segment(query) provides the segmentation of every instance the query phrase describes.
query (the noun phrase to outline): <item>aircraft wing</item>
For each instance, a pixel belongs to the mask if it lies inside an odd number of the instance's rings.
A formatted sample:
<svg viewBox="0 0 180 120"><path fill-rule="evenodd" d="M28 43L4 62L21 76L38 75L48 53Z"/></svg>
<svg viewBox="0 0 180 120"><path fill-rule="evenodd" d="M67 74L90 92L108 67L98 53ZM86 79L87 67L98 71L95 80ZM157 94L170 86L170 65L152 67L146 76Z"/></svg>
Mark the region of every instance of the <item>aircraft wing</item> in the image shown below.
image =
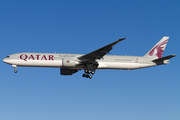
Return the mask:
<svg viewBox="0 0 180 120"><path fill-rule="evenodd" d="M95 60L103 58L103 56L107 54L107 52L108 54L111 49L112 51L112 47L121 41L127 38L122 38L110 44L99 49L92 52L79 57L78 59L83 61L86 62L91 61L95 61Z"/></svg>

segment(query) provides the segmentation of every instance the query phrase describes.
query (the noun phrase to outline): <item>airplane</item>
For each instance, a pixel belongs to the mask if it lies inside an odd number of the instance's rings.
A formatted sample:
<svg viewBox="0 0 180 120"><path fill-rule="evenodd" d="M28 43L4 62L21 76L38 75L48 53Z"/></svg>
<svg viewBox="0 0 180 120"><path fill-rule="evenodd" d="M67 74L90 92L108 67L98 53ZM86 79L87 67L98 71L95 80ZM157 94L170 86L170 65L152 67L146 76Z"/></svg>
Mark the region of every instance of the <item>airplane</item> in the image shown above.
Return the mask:
<svg viewBox="0 0 180 120"><path fill-rule="evenodd" d="M12 54L3 59L3 63L4 62L11 65L15 68L14 72L17 73L17 66L32 67L56 67L60 68L60 74L63 75L71 75L79 71L80 70L84 70L85 73L82 76L86 78L90 78L91 79L95 72L95 70L104 69L109 69L130 70L137 69L155 66L169 63L169 59L174 57L177 55L171 55L163 57L162 56L169 38L170 37L164 36L158 43L143 56L129 56L109 55L105 55L108 53L112 50L114 45L115 45L121 41L125 40L127 38L122 38L114 42L94 51L87 54L67 54L45 53L20 53Z"/></svg>

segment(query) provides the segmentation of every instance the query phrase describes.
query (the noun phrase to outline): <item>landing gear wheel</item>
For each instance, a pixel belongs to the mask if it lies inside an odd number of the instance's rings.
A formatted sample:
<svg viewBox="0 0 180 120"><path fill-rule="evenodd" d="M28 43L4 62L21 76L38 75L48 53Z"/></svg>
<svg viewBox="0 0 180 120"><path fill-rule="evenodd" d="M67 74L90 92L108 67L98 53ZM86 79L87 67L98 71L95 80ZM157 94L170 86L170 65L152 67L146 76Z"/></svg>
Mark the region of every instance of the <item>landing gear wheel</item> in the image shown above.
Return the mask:
<svg viewBox="0 0 180 120"><path fill-rule="evenodd" d="M14 70L15 73L17 73L17 70Z"/></svg>
<svg viewBox="0 0 180 120"><path fill-rule="evenodd" d="M85 71L84 69L85 73L89 73L88 72L87 68Z"/></svg>
<svg viewBox="0 0 180 120"><path fill-rule="evenodd" d="M86 69L85 71L84 69L85 73L90 74L91 72L91 70Z"/></svg>
<svg viewBox="0 0 180 120"><path fill-rule="evenodd" d="M86 77L86 74L81 75L84 77Z"/></svg>
<svg viewBox="0 0 180 120"><path fill-rule="evenodd" d="M92 71L91 74L93 75L95 72L96 71Z"/></svg>
<svg viewBox="0 0 180 120"><path fill-rule="evenodd" d="M89 75L90 80L92 77L92 75Z"/></svg>

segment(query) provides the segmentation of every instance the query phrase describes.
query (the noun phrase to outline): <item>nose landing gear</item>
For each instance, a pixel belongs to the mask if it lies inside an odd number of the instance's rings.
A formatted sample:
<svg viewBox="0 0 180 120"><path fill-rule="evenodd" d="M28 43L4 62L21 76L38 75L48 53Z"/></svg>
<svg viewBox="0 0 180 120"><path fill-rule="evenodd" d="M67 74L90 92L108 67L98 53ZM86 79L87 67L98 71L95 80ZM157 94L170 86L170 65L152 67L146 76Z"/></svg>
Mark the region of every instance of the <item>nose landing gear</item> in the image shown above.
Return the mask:
<svg viewBox="0 0 180 120"><path fill-rule="evenodd" d="M12 65L12 68L13 66L15 70L14 71L16 74L17 72L17 66L16 65Z"/></svg>
<svg viewBox="0 0 180 120"><path fill-rule="evenodd" d="M14 70L15 73L17 73L17 70Z"/></svg>

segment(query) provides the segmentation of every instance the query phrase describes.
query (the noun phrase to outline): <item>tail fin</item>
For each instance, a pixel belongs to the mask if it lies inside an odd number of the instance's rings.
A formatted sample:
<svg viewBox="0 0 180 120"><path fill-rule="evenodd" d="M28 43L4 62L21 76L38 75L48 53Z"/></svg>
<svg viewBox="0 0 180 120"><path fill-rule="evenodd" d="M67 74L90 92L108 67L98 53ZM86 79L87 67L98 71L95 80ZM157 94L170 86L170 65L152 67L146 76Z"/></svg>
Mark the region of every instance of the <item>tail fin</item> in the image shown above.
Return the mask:
<svg viewBox="0 0 180 120"><path fill-rule="evenodd" d="M150 57L157 58L161 58L165 49L166 45L168 41L169 37L165 36L153 47L153 48L144 55L144 57Z"/></svg>

